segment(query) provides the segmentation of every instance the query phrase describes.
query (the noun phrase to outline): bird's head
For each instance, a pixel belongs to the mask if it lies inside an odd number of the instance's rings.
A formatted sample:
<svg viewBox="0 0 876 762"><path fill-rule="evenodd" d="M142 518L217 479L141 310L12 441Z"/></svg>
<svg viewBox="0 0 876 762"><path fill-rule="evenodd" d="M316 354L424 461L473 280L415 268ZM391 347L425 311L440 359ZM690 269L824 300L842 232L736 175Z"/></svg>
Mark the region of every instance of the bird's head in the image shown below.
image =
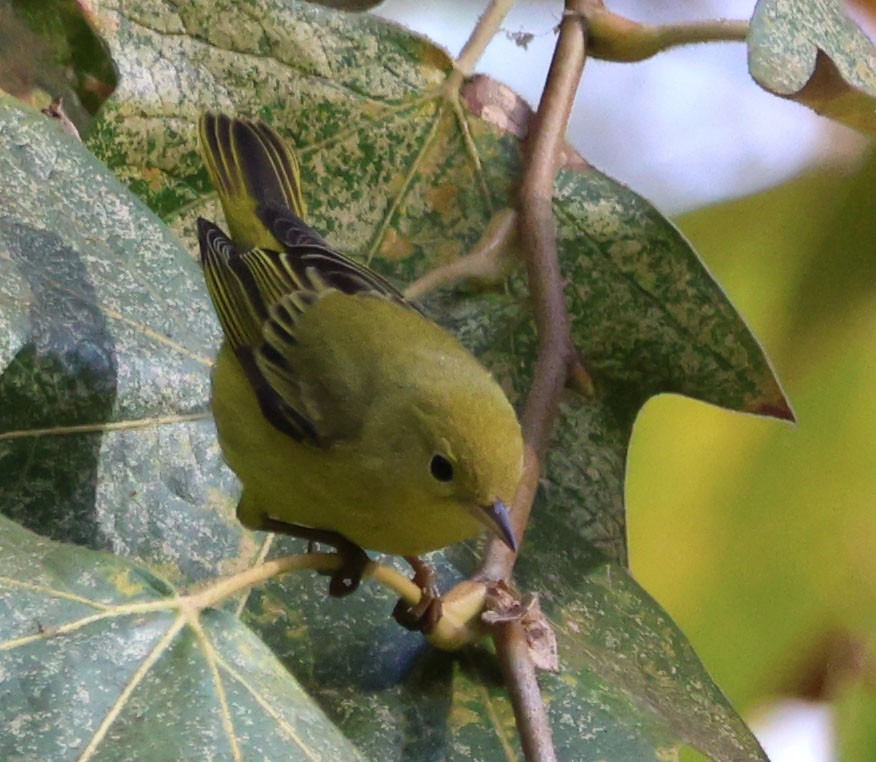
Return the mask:
<svg viewBox="0 0 876 762"><path fill-rule="evenodd" d="M487 528L514 550L517 546L508 511L522 473L523 447L521 432L515 412L501 388L480 365L454 377L444 374L442 382L422 387L413 404L417 457L413 458L420 470L419 480L422 488L434 498L456 504L481 526Z"/></svg>

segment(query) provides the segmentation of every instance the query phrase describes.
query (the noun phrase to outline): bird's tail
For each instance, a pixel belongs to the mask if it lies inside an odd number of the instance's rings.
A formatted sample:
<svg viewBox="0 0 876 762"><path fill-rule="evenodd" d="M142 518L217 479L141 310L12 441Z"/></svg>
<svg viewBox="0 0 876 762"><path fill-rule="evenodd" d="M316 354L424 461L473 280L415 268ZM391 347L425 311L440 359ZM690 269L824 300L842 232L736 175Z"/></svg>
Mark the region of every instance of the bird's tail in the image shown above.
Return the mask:
<svg viewBox="0 0 876 762"><path fill-rule="evenodd" d="M306 217L306 209L301 192L299 164L291 148L274 130L263 123L206 112L201 118L199 127L201 147L210 176L219 196L232 238L236 244L246 249L258 247L277 249L279 244L260 218L260 210L266 206L287 208L300 218Z"/></svg>

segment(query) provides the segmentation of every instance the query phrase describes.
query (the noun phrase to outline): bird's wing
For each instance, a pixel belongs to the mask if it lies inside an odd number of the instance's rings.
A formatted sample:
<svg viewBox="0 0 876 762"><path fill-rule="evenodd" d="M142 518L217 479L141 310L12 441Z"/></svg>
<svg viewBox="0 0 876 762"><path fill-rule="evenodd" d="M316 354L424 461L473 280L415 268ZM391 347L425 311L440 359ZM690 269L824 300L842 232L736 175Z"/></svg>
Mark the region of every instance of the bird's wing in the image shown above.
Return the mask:
<svg viewBox="0 0 876 762"><path fill-rule="evenodd" d="M245 249L259 246L273 248L276 244L257 215L258 205L270 202L291 210L300 217L306 218L307 213L301 187L299 163L293 150L273 129L262 123L206 112L199 121L200 142L206 166L220 198L232 238Z"/></svg>
<svg viewBox="0 0 876 762"><path fill-rule="evenodd" d="M369 268L356 262L333 249L314 231L298 217L286 209L266 203L259 208L258 213L261 220L284 247L287 252L293 255L296 269L300 272L305 272L311 267L327 285L347 294L370 293L383 296L417 310L414 305L406 301L401 293L387 280Z"/></svg>
<svg viewBox="0 0 876 762"><path fill-rule="evenodd" d="M319 410L312 393L312 381L306 368L295 367L296 323L307 310L327 293L366 294L384 298L410 307L398 290L376 273L333 250L302 221L286 210L268 207L260 210L260 216L284 247L284 252L258 248L241 252L217 226L203 219L198 220L201 261L210 295L226 336L245 372L267 420L278 429L300 441L324 447L331 445L339 434L338 427L328 424L333 418L331 410ZM356 421L346 420L341 428L355 429ZM339 401L326 400L327 407Z"/></svg>

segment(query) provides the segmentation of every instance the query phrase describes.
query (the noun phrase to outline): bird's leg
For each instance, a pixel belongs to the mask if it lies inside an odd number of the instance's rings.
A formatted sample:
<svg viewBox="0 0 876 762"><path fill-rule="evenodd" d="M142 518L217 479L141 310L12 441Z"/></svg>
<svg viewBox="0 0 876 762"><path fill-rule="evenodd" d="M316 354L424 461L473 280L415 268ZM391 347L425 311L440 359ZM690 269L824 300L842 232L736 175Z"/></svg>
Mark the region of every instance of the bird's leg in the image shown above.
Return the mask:
<svg viewBox="0 0 876 762"><path fill-rule="evenodd" d="M366 566L371 560L361 547L350 541L338 532L313 528L285 522L268 517L263 517L259 528L265 531L280 533L308 540L308 552L313 552L313 543L321 543L333 547L342 560L342 568L330 574L331 579L329 589L330 595L334 597L343 597L355 591L359 585Z"/></svg>
<svg viewBox="0 0 876 762"><path fill-rule="evenodd" d="M403 599L399 600L394 609L392 615L395 620L406 629L420 631L428 635L434 630L442 614L442 602L437 586L436 574L432 566L418 556L402 556L414 571L413 582L419 586L422 593L419 603L414 606L409 606Z"/></svg>

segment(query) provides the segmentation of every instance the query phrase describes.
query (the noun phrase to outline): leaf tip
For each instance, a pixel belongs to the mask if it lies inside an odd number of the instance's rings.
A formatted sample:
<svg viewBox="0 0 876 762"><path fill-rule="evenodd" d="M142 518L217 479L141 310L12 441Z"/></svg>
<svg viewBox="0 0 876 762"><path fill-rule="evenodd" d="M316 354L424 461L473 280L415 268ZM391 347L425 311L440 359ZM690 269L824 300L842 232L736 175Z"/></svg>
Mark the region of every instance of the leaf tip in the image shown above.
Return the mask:
<svg viewBox="0 0 876 762"><path fill-rule="evenodd" d="M753 407L750 412L758 415L771 417L791 423L796 423L796 417L790 405L783 396L776 401L764 402Z"/></svg>

